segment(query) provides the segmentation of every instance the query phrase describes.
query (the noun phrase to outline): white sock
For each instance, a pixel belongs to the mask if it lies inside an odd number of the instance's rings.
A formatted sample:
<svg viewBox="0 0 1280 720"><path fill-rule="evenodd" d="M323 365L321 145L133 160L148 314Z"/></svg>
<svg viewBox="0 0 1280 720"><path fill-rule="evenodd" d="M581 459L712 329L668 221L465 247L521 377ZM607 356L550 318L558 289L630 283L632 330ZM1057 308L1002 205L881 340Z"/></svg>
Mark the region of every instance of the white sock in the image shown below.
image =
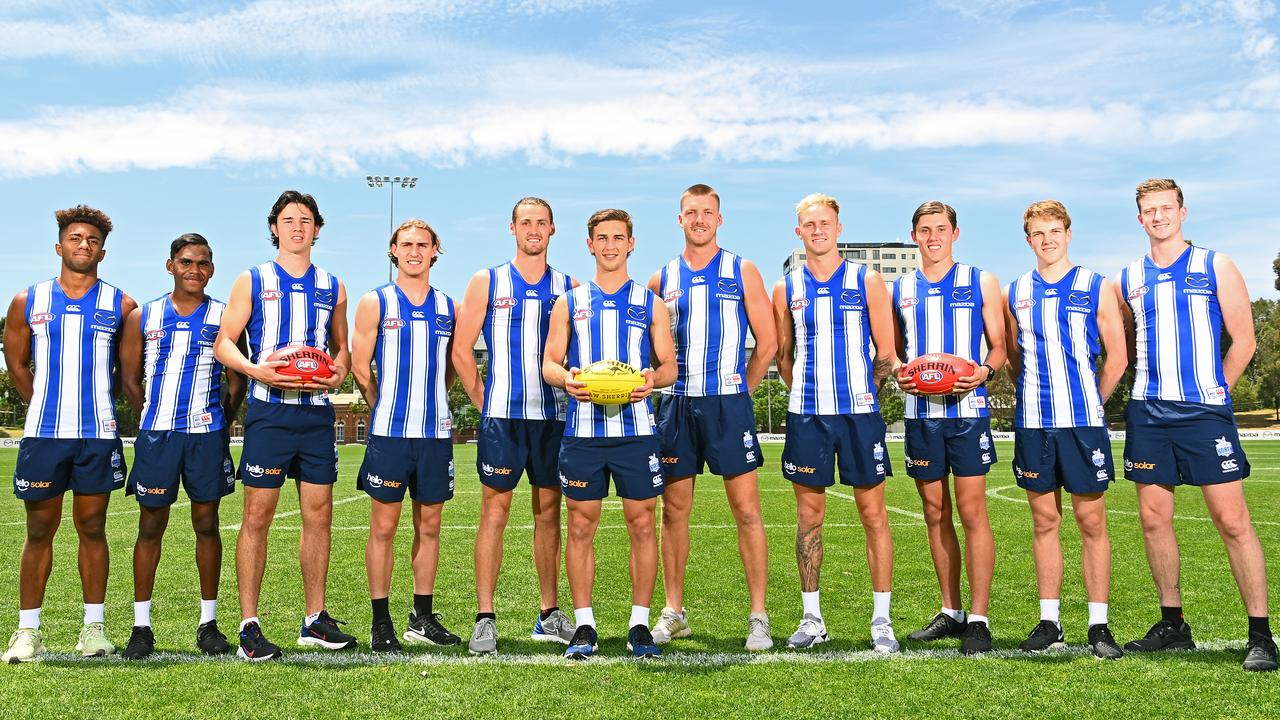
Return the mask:
<svg viewBox="0 0 1280 720"><path fill-rule="evenodd" d="M574 610L575 616L575 625L580 626L586 625L595 628L596 622L592 606L584 608L577 608Z"/></svg>
<svg viewBox="0 0 1280 720"><path fill-rule="evenodd" d="M100 623L104 622L105 608L105 603L95 603L97 604L84 603L84 624L96 623Z"/></svg>
<svg viewBox="0 0 1280 720"><path fill-rule="evenodd" d="M321 613L313 613L305 616L303 623L304 627L309 626L317 620L320 614Z"/></svg>
<svg viewBox="0 0 1280 720"><path fill-rule="evenodd" d="M259 623L259 620L257 616L247 618L243 619L240 624L239 630L242 631L251 623Z"/></svg>
<svg viewBox="0 0 1280 720"><path fill-rule="evenodd" d="M650 615L650 609L647 607L632 605L630 619L628 624L628 628L634 627L638 625L648 627Z"/></svg>
<svg viewBox="0 0 1280 720"><path fill-rule="evenodd" d="M822 614L820 608L820 591L816 590L811 592L801 592L802 600L803 614L812 615L822 619Z"/></svg>
<svg viewBox="0 0 1280 720"><path fill-rule="evenodd" d="M1041 598L1039 602L1040 606L1040 617L1041 621L1050 621L1060 626L1060 599L1056 598L1049 599Z"/></svg>
<svg viewBox="0 0 1280 720"><path fill-rule="evenodd" d="M201 599L201 608L199 625L203 625L215 619L216 617L217 598L209 600Z"/></svg>
<svg viewBox="0 0 1280 720"><path fill-rule="evenodd" d="M38 607L31 609L21 609L19 613L19 619L18 628L23 629L38 629L42 626L40 617L42 609Z"/></svg>
<svg viewBox="0 0 1280 720"><path fill-rule="evenodd" d="M968 617L968 622L971 623L977 622L989 625L989 621L987 616L974 614L970 614Z"/></svg>
<svg viewBox="0 0 1280 720"><path fill-rule="evenodd" d="M1108 603L1104 603L1088 602L1088 608L1089 620L1088 622L1090 626L1102 624L1107 624L1108 620Z"/></svg>
<svg viewBox="0 0 1280 720"><path fill-rule="evenodd" d="M151 599L144 601L134 601L134 626L140 626L151 627Z"/></svg>
<svg viewBox="0 0 1280 720"><path fill-rule="evenodd" d="M961 609L954 609L943 607L941 609L941 613L958 622L965 622L965 612Z"/></svg>
<svg viewBox="0 0 1280 720"><path fill-rule="evenodd" d="M883 618L887 620L890 618L890 608L891 592L873 592L873 607L872 620L879 618Z"/></svg>

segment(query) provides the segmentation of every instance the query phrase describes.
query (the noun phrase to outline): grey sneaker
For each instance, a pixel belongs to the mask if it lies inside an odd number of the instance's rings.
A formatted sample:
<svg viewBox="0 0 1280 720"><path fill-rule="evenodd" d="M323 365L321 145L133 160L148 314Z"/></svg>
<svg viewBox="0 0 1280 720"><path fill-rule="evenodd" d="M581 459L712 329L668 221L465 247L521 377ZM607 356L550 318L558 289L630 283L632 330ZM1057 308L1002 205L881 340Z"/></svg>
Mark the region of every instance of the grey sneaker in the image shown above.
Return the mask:
<svg viewBox="0 0 1280 720"><path fill-rule="evenodd" d="M670 607L664 607L657 622L651 631L655 644L664 644L673 639L691 636L691 629L687 620L687 612L682 607L682 612L678 613Z"/></svg>
<svg viewBox="0 0 1280 720"><path fill-rule="evenodd" d="M551 612L546 619L541 619L540 614L535 620L531 637L535 640L554 642L568 645L574 634L576 628L574 623L561 610L557 609Z"/></svg>
<svg viewBox="0 0 1280 720"><path fill-rule="evenodd" d="M872 649L877 652L887 654L900 652L900 645L897 640L890 619L881 617L873 619L870 627L872 642Z"/></svg>
<svg viewBox="0 0 1280 720"><path fill-rule="evenodd" d="M774 644L771 635L771 628L767 614L763 612L752 613L748 617L748 634L746 638L745 649L752 651L763 651L770 650Z"/></svg>
<svg viewBox="0 0 1280 720"><path fill-rule="evenodd" d="M797 630L789 639L787 644L788 648L797 649L806 649L825 642L829 639L825 628L825 624L822 618L811 614L805 614L800 623Z"/></svg>
<svg viewBox="0 0 1280 720"><path fill-rule="evenodd" d="M497 635L495 619L484 618L476 622L473 632L468 644L468 651L473 655L493 654L497 653Z"/></svg>

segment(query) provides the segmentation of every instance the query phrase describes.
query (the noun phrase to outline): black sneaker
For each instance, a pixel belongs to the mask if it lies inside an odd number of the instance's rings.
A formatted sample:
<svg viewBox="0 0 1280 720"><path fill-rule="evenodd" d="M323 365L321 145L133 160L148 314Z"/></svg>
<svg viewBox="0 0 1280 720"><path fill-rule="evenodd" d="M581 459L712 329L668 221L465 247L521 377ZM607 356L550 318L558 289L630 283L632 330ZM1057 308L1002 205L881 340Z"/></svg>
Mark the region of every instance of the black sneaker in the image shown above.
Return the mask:
<svg viewBox="0 0 1280 720"><path fill-rule="evenodd" d="M1272 638L1251 635L1247 645L1247 652L1242 668L1247 671L1261 672L1276 671L1278 667L1277 656L1277 647Z"/></svg>
<svg viewBox="0 0 1280 720"><path fill-rule="evenodd" d="M1063 631L1059 624L1051 621L1041 620L1033 629L1028 638L1019 645L1019 649L1026 652L1038 653L1043 651L1065 647L1065 640Z"/></svg>
<svg viewBox="0 0 1280 720"><path fill-rule="evenodd" d="M958 637L964 635L966 623L954 619L944 613L938 613L926 626L908 635L908 639L916 641L933 641L948 637Z"/></svg>
<svg viewBox="0 0 1280 720"><path fill-rule="evenodd" d="M564 654L564 658L576 660L585 660L590 658L598 648L597 643L598 639L596 629L586 624L579 624Z"/></svg>
<svg viewBox="0 0 1280 720"><path fill-rule="evenodd" d="M316 646L330 650L342 650L356 648L357 640L354 636L344 633L338 628L338 624L346 624L331 617L326 611L322 610L316 620L309 625L303 625L297 642L298 646Z"/></svg>
<svg viewBox="0 0 1280 720"><path fill-rule="evenodd" d="M142 659L154 653L155 649L155 639L151 626L134 626L127 645L121 654L124 659L131 660Z"/></svg>
<svg viewBox="0 0 1280 720"><path fill-rule="evenodd" d="M638 624L629 630L627 647L634 657L643 659L659 657L661 653L646 625Z"/></svg>
<svg viewBox="0 0 1280 720"><path fill-rule="evenodd" d="M1137 652L1148 652L1170 650L1194 650L1196 646L1193 640L1191 627L1184 621L1178 624L1162 620L1151 627L1144 638L1128 642L1124 647L1124 651Z"/></svg>
<svg viewBox="0 0 1280 720"><path fill-rule="evenodd" d="M405 641L412 643L446 646L456 645L461 642L460 637L452 633L442 626L439 621L441 617L441 613L432 613L428 616L419 616L416 610L410 612L408 619L408 626L403 636Z"/></svg>
<svg viewBox="0 0 1280 720"><path fill-rule="evenodd" d="M265 639L258 623L252 621L239 632L239 647L237 651L237 657L255 662L282 658L282 653L279 647Z"/></svg>
<svg viewBox="0 0 1280 720"><path fill-rule="evenodd" d="M230 652L231 647L226 637L219 629L215 619L198 626L196 640L196 645L204 655L221 655Z"/></svg>
<svg viewBox="0 0 1280 720"><path fill-rule="evenodd" d="M371 631L371 650L376 653L401 652L402 647L397 637L396 631L391 620L374 621Z"/></svg>
<svg viewBox="0 0 1280 720"><path fill-rule="evenodd" d="M1106 623L1091 625L1088 629L1088 644L1095 656L1104 659L1118 659L1123 657L1123 652L1116 642Z"/></svg>
<svg viewBox="0 0 1280 720"><path fill-rule="evenodd" d="M992 639L987 622L967 622L962 638L960 652L965 655L970 655L988 652L992 650Z"/></svg>

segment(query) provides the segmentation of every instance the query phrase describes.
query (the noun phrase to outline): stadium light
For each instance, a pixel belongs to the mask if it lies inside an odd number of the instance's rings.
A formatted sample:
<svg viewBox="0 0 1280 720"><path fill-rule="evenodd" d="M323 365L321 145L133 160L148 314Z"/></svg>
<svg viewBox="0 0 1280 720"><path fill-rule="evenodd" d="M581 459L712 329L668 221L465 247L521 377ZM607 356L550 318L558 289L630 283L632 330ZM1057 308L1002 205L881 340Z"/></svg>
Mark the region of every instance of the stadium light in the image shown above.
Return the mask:
<svg viewBox="0 0 1280 720"><path fill-rule="evenodd" d="M388 238L395 228L394 217L394 191L397 184L403 189L412 189L416 187L419 177L413 176L366 175L366 181L367 187L373 189L380 189L384 187L389 189L389 219ZM388 262L388 276L389 282L393 280L393 264L389 257Z"/></svg>

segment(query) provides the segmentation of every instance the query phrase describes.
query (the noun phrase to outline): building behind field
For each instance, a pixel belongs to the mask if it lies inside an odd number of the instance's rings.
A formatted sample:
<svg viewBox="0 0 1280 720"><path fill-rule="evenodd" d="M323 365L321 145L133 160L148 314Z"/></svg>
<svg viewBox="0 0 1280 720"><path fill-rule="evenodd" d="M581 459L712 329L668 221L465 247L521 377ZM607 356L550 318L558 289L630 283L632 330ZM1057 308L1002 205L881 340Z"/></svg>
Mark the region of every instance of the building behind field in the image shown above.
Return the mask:
<svg viewBox="0 0 1280 720"><path fill-rule="evenodd" d="M893 242L840 242L837 247L842 257L861 263L880 273L887 283L915 271L919 265L919 249L914 243ZM792 251L783 264L783 275L804 263L806 255L802 247Z"/></svg>

